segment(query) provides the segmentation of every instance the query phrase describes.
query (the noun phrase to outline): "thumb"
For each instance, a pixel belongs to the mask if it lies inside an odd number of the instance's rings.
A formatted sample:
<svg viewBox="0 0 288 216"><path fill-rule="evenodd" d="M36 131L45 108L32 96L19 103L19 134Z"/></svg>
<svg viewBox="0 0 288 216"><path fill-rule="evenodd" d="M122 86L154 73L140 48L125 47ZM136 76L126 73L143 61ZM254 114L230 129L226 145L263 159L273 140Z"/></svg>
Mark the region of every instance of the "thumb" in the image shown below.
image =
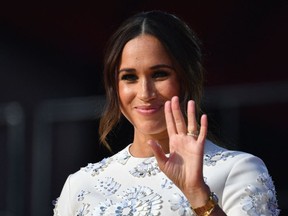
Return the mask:
<svg viewBox="0 0 288 216"><path fill-rule="evenodd" d="M165 154L160 144L155 140L148 140L148 144L151 148L156 159L158 163L159 168L162 170L162 169L165 165L165 163L166 163L168 159Z"/></svg>

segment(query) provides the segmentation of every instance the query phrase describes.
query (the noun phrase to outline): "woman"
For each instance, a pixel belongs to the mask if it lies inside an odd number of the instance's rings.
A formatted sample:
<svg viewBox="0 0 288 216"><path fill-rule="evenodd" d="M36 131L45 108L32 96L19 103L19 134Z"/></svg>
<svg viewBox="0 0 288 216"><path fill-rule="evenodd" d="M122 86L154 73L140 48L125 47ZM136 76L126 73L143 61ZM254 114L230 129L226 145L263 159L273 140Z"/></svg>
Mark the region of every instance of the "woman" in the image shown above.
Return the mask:
<svg viewBox="0 0 288 216"><path fill-rule="evenodd" d="M201 112L200 106L201 102L203 81L203 72L201 62L201 52L198 39L191 29L183 21L171 14L159 11L150 11L137 14L126 20L111 37L108 44L105 57L104 79L107 95L107 106L100 122L99 130L102 142L109 148L107 136L124 115L134 127L134 141L121 151L95 164L90 164L69 176L55 205L54 215L166 215L231 215L235 216L254 215L279 215L274 184L262 159L244 152L228 150L213 143L208 137L208 123L207 116Z"/></svg>

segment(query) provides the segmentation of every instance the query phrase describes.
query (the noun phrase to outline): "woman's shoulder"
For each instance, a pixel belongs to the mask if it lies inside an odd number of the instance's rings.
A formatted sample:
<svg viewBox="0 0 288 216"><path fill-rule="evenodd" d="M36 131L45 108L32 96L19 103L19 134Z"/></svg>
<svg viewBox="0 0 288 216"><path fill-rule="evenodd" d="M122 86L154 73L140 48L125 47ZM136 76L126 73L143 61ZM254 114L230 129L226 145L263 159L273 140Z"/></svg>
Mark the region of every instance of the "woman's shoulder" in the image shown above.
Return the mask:
<svg viewBox="0 0 288 216"><path fill-rule="evenodd" d="M256 215L263 211L262 215L278 215L279 211L277 208L277 203L275 185L263 160L257 156L247 152L236 150L231 150L221 147L210 141L206 142L204 157L204 175L209 185L220 197L223 203L226 202L237 203L241 198L242 205L241 209L247 209ZM236 211L236 207L235 209L226 209L226 211L233 215L233 211ZM230 185L229 188L225 186Z"/></svg>
<svg viewBox="0 0 288 216"><path fill-rule="evenodd" d="M87 166L80 167L80 169L70 175L70 178L80 178L84 175L88 175L95 176L99 174L101 172L106 168L111 165L117 162L118 163L122 163L120 162L127 160L125 159L129 156L128 147L128 146L111 156L107 157L104 158L99 161L91 163L91 162L86 165Z"/></svg>
<svg viewBox="0 0 288 216"><path fill-rule="evenodd" d="M259 157L251 153L239 150L229 149L226 148L218 145L209 140L207 140L205 144L204 156L204 160L206 164L207 165L211 164L212 165L218 162L219 161L224 161L233 163L244 164L254 164L258 166L261 165L265 167L264 161Z"/></svg>

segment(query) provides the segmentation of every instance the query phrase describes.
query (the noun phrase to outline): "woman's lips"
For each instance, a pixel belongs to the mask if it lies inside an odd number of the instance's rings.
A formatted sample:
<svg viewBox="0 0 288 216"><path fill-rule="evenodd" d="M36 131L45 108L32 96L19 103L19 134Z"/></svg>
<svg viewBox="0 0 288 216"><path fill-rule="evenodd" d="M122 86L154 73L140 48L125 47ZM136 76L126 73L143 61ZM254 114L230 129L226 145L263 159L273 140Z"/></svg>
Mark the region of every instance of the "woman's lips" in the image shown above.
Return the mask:
<svg viewBox="0 0 288 216"><path fill-rule="evenodd" d="M161 109L162 106L158 105L160 106L137 106L135 107L137 111L138 112L142 114L153 114L157 112Z"/></svg>

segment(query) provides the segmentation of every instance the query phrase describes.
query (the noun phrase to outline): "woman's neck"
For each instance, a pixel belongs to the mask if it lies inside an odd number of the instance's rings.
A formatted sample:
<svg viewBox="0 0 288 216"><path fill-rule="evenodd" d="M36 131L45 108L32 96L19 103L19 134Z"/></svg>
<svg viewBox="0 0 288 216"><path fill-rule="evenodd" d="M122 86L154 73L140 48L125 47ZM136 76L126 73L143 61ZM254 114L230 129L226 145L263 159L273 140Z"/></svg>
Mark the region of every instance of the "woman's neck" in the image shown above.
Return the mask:
<svg viewBox="0 0 288 216"><path fill-rule="evenodd" d="M151 148L148 144L148 140L155 140L161 145L163 150L165 154L169 153L169 138L167 133L166 131L162 133L155 135L147 135L140 133L135 132L133 142L129 150L131 155L132 155L135 157L150 157L154 156L154 155Z"/></svg>

